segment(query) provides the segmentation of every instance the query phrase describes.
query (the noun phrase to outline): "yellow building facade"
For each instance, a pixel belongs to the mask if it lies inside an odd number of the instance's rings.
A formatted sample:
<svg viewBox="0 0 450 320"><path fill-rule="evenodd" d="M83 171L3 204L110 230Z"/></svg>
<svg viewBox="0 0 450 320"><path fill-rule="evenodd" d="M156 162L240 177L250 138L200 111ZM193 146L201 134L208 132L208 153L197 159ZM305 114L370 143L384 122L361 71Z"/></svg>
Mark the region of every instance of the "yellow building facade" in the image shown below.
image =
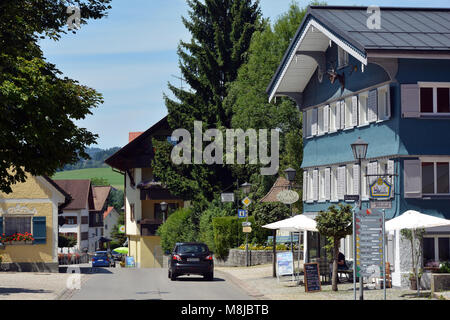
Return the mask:
<svg viewBox="0 0 450 320"><path fill-rule="evenodd" d="M60 188L48 177L28 175L26 182L13 185L10 194L0 193L0 236L2 236L2 242L0 246L0 255L2 259L2 269L8 271L58 272L58 213L62 205L69 203L70 197L65 191ZM4 241L15 234L24 234L29 232L35 240L29 241Z"/></svg>

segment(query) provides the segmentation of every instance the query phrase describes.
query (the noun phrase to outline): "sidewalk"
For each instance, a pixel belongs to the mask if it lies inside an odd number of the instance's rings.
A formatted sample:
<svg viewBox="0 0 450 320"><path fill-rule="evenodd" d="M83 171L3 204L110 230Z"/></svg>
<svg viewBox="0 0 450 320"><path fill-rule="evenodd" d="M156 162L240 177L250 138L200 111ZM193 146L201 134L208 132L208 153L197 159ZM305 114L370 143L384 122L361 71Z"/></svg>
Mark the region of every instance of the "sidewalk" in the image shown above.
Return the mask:
<svg viewBox="0 0 450 320"><path fill-rule="evenodd" d="M275 300L354 300L353 283L343 283L338 285L338 292L333 292L330 285L322 285L322 292L306 293L303 285L297 286L295 282L289 281L291 277L285 277L278 283L277 278L272 278L272 264L248 267L215 267L216 270L225 274L231 281L245 290L252 296L258 299ZM421 291L421 297L416 297L417 292L413 290L392 288L386 288L386 300L431 300L436 298L431 296L430 290ZM365 283L364 300L383 300L384 294L382 289L370 289ZM449 293L442 293L444 298L449 298ZM359 299L359 292L357 292L357 299ZM360 285L357 284L357 291Z"/></svg>
<svg viewBox="0 0 450 320"><path fill-rule="evenodd" d="M59 298L62 294L66 292L67 286L67 280L71 274L65 273L39 273L17 272L0 272L0 300L54 300Z"/></svg>

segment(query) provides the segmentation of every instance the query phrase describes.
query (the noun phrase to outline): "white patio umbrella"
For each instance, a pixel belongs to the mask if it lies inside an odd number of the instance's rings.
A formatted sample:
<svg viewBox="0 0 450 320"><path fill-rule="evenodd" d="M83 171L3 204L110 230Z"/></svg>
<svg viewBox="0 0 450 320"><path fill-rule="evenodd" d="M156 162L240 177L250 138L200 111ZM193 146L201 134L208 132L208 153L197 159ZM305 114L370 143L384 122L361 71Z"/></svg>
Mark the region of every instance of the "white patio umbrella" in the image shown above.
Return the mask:
<svg viewBox="0 0 450 320"><path fill-rule="evenodd" d="M311 231L316 232L318 231L316 227L316 221L304 215L296 215L296 216L262 226L264 228L275 230L279 230L292 232L307 231ZM300 235L299 237L299 244L298 251L299 249L298 258L298 270L300 270Z"/></svg>
<svg viewBox="0 0 450 320"><path fill-rule="evenodd" d="M414 248L415 230L421 228L429 228L450 225L450 220L445 219L423 214L414 210L410 210L405 212L401 215L395 218L390 220L385 223L385 231L391 231L405 229L411 229L413 238L412 245L413 245L412 250L414 255ZM420 287L418 279L417 272L416 273L416 279L418 296L420 293Z"/></svg>
<svg viewBox="0 0 450 320"><path fill-rule="evenodd" d="M316 227L316 221L304 215L296 215L296 216L262 226L263 228L272 229L276 229L284 231L294 232L305 231L311 231L316 232L318 231Z"/></svg>

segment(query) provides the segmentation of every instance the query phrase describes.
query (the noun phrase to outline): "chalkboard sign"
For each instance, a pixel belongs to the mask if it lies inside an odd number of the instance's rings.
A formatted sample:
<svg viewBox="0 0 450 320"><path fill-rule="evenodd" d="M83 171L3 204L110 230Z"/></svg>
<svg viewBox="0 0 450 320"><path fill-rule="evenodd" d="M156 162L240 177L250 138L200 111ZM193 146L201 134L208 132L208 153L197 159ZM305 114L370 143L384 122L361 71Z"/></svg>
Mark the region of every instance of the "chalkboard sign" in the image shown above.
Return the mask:
<svg viewBox="0 0 450 320"><path fill-rule="evenodd" d="M310 292L321 291L320 275L319 268L319 264L317 263L306 263L308 264L304 264L304 276L305 290L306 292Z"/></svg>

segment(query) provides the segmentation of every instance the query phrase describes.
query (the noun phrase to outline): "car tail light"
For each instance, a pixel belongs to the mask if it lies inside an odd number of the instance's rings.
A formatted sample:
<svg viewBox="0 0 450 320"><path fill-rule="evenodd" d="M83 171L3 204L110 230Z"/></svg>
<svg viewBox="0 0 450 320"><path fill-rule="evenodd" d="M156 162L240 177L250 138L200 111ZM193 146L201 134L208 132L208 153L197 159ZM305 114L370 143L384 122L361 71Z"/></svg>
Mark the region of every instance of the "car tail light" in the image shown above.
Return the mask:
<svg viewBox="0 0 450 320"><path fill-rule="evenodd" d="M213 260L213 255L209 255L204 259L207 260Z"/></svg>
<svg viewBox="0 0 450 320"><path fill-rule="evenodd" d="M174 256L173 254L173 260L182 261L182 259L179 255L175 254Z"/></svg>
<svg viewBox="0 0 450 320"><path fill-rule="evenodd" d="M96 259L92 258L92 262L96 261L94 260Z"/></svg>

